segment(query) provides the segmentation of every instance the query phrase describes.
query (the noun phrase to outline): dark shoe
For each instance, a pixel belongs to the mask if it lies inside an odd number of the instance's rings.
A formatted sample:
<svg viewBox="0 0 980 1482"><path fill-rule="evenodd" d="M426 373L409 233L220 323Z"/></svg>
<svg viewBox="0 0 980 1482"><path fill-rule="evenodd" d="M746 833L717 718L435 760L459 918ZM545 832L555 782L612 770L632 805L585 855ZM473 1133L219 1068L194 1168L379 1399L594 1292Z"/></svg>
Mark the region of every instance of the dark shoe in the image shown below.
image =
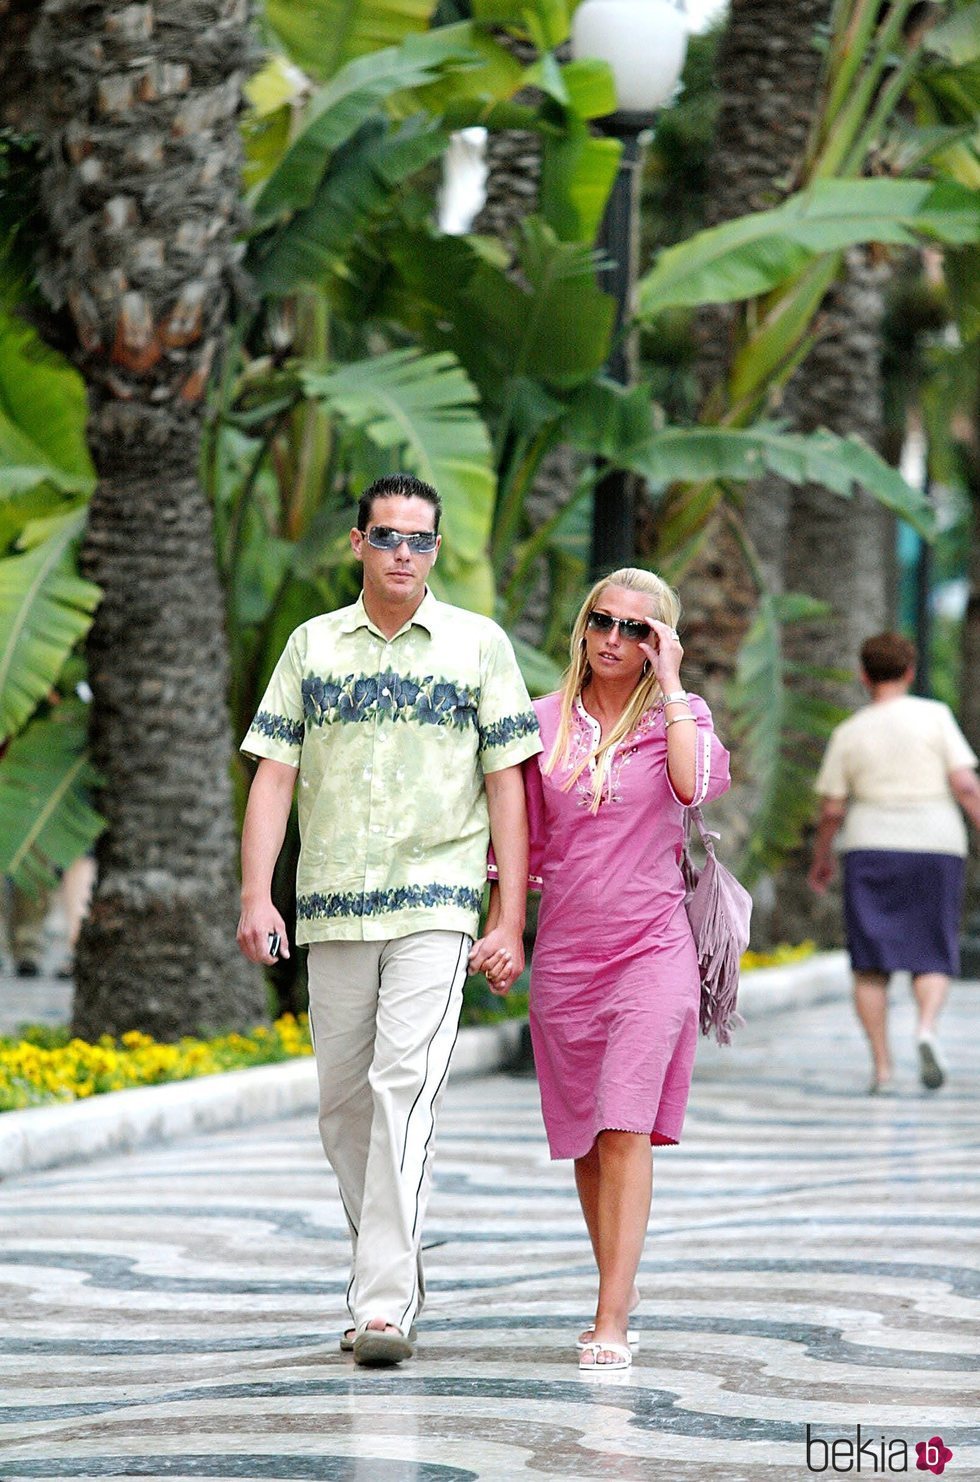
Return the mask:
<svg viewBox="0 0 980 1482"><path fill-rule="evenodd" d="M917 1042L921 1083L926 1089L935 1090L942 1086L946 1078L946 1070L937 1041L932 1034L923 1034Z"/></svg>
<svg viewBox="0 0 980 1482"><path fill-rule="evenodd" d="M30 959L20 959L16 965L16 975L21 978L33 978L40 975L40 967L36 962Z"/></svg>
<svg viewBox="0 0 980 1482"><path fill-rule="evenodd" d="M393 1366L412 1356L414 1350L412 1342L398 1330L386 1331L367 1329L358 1334L354 1340L353 1351L354 1360L358 1365L370 1367L384 1367Z"/></svg>

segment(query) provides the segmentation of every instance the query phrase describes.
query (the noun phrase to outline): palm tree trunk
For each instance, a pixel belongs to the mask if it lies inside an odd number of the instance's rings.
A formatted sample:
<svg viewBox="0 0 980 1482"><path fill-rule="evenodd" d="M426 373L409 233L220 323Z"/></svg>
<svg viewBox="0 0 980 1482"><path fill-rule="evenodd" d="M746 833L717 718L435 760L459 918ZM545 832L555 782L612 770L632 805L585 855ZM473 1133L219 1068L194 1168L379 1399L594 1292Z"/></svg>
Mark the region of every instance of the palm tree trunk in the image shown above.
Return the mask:
<svg viewBox="0 0 980 1482"><path fill-rule="evenodd" d="M822 66L818 29L831 19L831 0L805 0L790 7L771 0L735 0L719 56L722 99L714 164L713 217L718 221L775 204L794 188L820 94ZM828 602L830 618L786 634L789 656L809 665L851 669L860 639L887 622L892 578L893 521L867 496L847 502L817 487L795 490L770 475L744 490L744 521L770 589L803 592ZM858 431L872 446L881 444L883 420L880 367L885 272L860 253L853 253L843 280L827 295L816 321L817 343L786 389L778 414L801 431L823 426L841 435ZM754 605L751 584L734 545L719 523L707 550L682 587L690 643L691 683L703 678L705 695L724 713L724 697L745 629L740 621L719 627L712 617L719 588L731 593L725 607L748 620ZM773 916L760 909L754 927L759 940L838 935L836 906L821 906L803 884L805 856L800 850L779 875ZM732 311L712 309L701 319L701 378L705 393L723 377L731 355ZM743 779L726 804L733 839L752 806L752 779ZM800 681L843 704L853 704L860 694L855 680L834 684Z"/></svg>
<svg viewBox="0 0 980 1482"><path fill-rule="evenodd" d="M770 208L791 192L806 149L819 92L823 63L817 44L818 28L829 19L833 0L802 0L789 7L780 0L733 0L716 61L720 101L708 181L706 226L716 225L750 211ZM726 696L735 674L739 652L756 609L756 592L739 547L722 515L713 519L704 550L681 582L686 682L708 700L724 735L730 731ZM790 505L788 485L771 478L744 487L743 517L768 585L775 591L782 590L785 541ZM697 322L698 378L703 402L724 379L732 359L732 335L737 311L729 306L710 306L700 311ZM755 796L736 749L733 758L733 788L716 807L727 851L737 852L747 836ZM753 930L758 939L762 911L757 909Z"/></svg>
<svg viewBox="0 0 980 1482"><path fill-rule="evenodd" d="M238 110L251 47L246 0L172 0L167 7L47 0L30 42L48 157L41 189L50 232L41 278L47 297L62 316L90 394L90 442L99 477L83 553L83 569L105 592L89 641L93 758L104 782L99 804L109 823L98 847L98 882L79 945L75 1031L89 1036L137 1027L161 1036L251 1023L265 1014L264 983L234 948L237 899L226 686L229 665L208 504L197 479L205 392L225 329L233 271L240 255Z"/></svg>

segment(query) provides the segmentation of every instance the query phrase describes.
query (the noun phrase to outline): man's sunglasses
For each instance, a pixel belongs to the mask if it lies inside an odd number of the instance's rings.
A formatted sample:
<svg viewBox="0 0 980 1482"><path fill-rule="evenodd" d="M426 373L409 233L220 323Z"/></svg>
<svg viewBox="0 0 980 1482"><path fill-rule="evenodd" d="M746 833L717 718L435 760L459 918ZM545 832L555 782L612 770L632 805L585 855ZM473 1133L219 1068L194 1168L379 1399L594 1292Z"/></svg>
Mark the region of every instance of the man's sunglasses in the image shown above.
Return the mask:
<svg viewBox="0 0 980 1482"><path fill-rule="evenodd" d="M389 527L379 525L370 527L367 533L367 541L374 548L387 551L396 550L404 541L412 554L428 554L435 550L438 537L436 531L427 531L404 533Z"/></svg>
<svg viewBox="0 0 980 1482"><path fill-rule="evenodd" d="M629 619L618 619L603 611L594 609L587 616L586 627L596 632L609 633L617 626L622 639L637 642L645 640L651 632L651 625L643 620Z"/></svg>

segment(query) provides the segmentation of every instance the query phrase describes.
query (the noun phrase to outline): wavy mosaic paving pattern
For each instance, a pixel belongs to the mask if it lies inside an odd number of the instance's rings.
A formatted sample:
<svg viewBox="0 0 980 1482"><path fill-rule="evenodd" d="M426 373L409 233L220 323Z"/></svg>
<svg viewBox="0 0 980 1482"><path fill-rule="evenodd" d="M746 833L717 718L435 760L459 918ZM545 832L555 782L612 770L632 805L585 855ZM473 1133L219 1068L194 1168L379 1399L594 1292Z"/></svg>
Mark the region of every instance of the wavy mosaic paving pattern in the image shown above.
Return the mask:
<svg viewBox="0 0 980 1482"><path fill-rule="evenodd" d="M956 1061L951 1086L929 1097L914 1084L909 1011L896 1012L896 1040L904 1042L904 1093L890 1102L866 1098L863 1056L845 1004L774 1016L746 1029L733 1052L704 1048L683 1145L657 1155L655 1204L642 1276L641 1347L631 1374L580 1378L571 1339L590 1311L594 1278L567 1167L548 1163L533 1082L500 1076L450 1087L427 1234L429 1297L416 1359L398 1371L359 1371L336 1349L347 1255L340 1206L306 1119L252 1128L10 1182L0 1189L0 1477L317 1479L332 1482L462 1482L478 1479L751 1482L807 1477L806 1426L811 1425L811 1464L823 1461L822 1443L862 1436L862 1474L884 1476L881 1447L907 1448L907 1471L917 1476L915 1444L939 1435L953 1454L944 1474L953 1482L980 1477L977 1376L980 1371L980 1078L977 1073L980 984L959 990L945 1028Z"/></svg>

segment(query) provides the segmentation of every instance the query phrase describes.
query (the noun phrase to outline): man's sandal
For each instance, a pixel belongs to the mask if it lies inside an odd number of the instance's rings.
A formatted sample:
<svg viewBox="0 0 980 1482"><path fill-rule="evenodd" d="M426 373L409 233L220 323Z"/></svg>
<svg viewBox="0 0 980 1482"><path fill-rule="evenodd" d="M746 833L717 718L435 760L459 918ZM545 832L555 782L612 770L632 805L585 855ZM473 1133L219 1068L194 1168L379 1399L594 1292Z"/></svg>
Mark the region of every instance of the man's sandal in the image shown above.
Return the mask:
<svg viewBox="0 0 980 1482"><path fill-rule="evenodd" d="M594 1341L584 1346L579 1362L579 1372L598 1373L630 1369L632 1362L632 1354L629 1346L606 1340L608 1341ZM599 1353L612 1353L615 1357L612 1362L599 1362ZM591 1354L592 1362L584 1362L586 1354Z"/></svg>
<svg viewBox="0 0 980 1482"><path fill-rule="evenodd" d="M360 1331L354 1339L353 1357L356 1364L369 1367L387 1367L396 1365L412 1356L414 1349L413 1342L398 1329L384 1330L367 1328Z"/></svg>
<svg viewBox="0 0 980 1482"><path fill-rule="evenodd" d="M344 1353L349 1353L353 1352L356 1335L356 1329L352 1327L346 1330L341 1336L339 1340L339 1350ZM417 1329L415 1324L411 1325L408 1335L408 1341L413 1344L417 1341Z"/></svg>

